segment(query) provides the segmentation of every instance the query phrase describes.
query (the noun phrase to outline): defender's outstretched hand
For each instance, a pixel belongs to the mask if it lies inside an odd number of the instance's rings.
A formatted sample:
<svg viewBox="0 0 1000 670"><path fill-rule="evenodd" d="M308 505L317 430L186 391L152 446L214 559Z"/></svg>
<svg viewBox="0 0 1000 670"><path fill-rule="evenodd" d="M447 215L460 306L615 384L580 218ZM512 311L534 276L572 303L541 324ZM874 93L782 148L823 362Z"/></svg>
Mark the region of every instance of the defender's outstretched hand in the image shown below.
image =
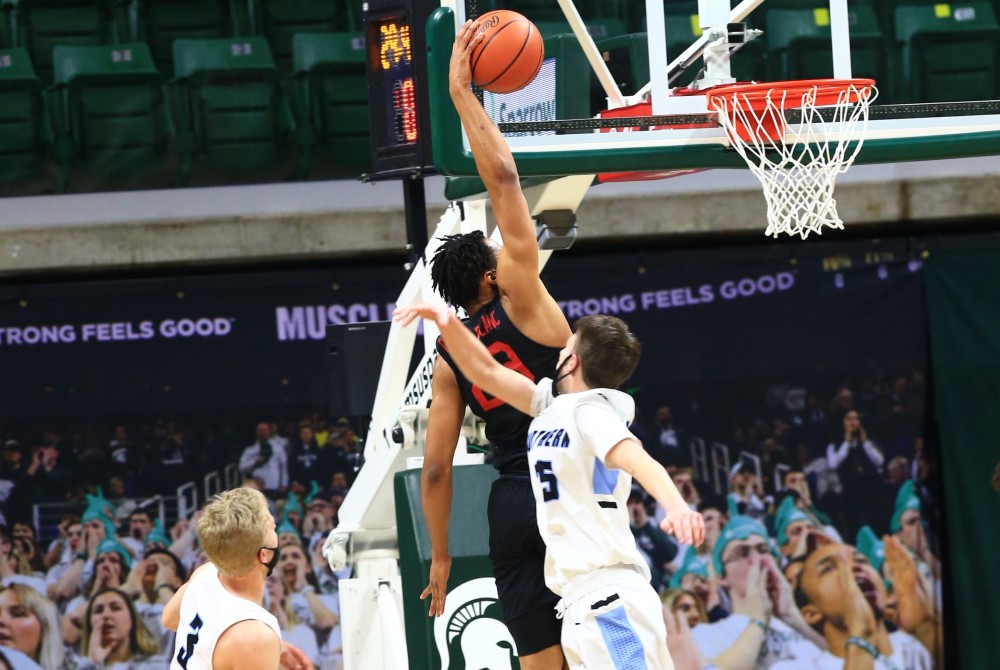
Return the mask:
<svg viewBox="0 0 1000 670"><path fill-rule="evenodd" d="M698 546L704 541L705 531L703 516L684 505L670 510L661 523L661 529L675 536L680 543Z"/></svg>
<svg viewBox="0 0 1000 670"><path fill-rule="evenodd" d="M281 655L280 657L281 667L290 670L315 670L315 667L309 659L305 652L299 648L285 641L281 641Z"/></svg>
<svg viewBox="0 0 1000 670"><path fill-rule="evenodd" d="M459 28L454 45L449 67L449 83L451 87L458 87L468 90L470 86L472 77L471 58L472 51L482 41L484 34L479 30L480 22L469 20Z"/></svg>
<svg viewBox="0 0 1000 670"><path fill-rule="evenodd" d="M443 329L452 312L445 303L424 301L417 301L408 306L398 307L394 310L393 317L394 320L400 322L403 327L407 326L413 322L416 318L424 318L435 322L439 329Z"/></svg>

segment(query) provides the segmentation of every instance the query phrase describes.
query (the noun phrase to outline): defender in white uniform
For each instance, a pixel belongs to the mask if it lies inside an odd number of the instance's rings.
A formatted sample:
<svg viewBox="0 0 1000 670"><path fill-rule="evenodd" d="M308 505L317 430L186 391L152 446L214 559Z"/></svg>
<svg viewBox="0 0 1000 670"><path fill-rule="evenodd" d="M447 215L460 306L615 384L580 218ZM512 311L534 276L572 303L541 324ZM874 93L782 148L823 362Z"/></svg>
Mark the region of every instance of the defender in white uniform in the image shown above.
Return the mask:
<svg viewBox="0 0 1000 670"><path fill-rule="evenodd" d="M535 417L531 424L527 445L539 527L546 546L545 584L561 598L557 608L563 617L562 644L570 669L672 670L660 602L650 583L650 573L630 531L626 503L633 475L668 512L661 526L683 542L697 545L705 538L702 516L689 508L661 465L651 458L627 428L634 415L634 401L615 389L631 375L638 361L639 345L622 320L601 315L578 319L555 372L555 381L546 378L537 384L513 370L501 366L447 306L419 303L397 310L396 318L406 325L419 316L436 320L450 353L465 376L488 393Z"/></svg>
<svg viewBox="0 0 1000 670"><path fill-rule="evenodd" d="M188 588L180 606L180 625L177 630L174 653L170 666L170 670L197 670L213 668L212 660L218 641L226 631L236 624L247 621L260 621L272 630L279 640L281 636L280 628L276 618L261 606L233 594L225 588L219 578L219 570L210 563L202 567L188 583Z"/></svg>
<svg viewBox="0 0 1000 670"><path fill-rule="evenodd" d="M276 670L281 663L290 668L312 667L300 651L282 643L279 625L275 617L261 607L266 579L277 563L279 552L274 519L262 494L250 488L239 488L222 493L206 506L198 523L198 537L211 562L199 568L164 607L162 618L164 626L177 632L170 670Z"/></svg>

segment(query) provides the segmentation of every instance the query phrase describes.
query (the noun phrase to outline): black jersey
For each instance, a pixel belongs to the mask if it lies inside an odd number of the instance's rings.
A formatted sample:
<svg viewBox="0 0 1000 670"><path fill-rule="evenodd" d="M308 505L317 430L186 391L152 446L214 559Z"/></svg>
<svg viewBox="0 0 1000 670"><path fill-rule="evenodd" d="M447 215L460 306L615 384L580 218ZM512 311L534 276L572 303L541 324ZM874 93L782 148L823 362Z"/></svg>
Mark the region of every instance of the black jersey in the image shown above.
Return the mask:
<svg viewBox="0 0 1000 670"><path fill-rule="evenodd" d="M526 440L531 418L472 384L460 371L448 353L440 336L437 343L437 350L455 373L463 399L476 415L486 422L485 435L495 447L494 466L502 472L520 471L527 472ZM483 307L465 323L478 337L497 361L534 381L554 374L561 348L543 346L531 340L519 331L510 320L499 297Z"/></svg>

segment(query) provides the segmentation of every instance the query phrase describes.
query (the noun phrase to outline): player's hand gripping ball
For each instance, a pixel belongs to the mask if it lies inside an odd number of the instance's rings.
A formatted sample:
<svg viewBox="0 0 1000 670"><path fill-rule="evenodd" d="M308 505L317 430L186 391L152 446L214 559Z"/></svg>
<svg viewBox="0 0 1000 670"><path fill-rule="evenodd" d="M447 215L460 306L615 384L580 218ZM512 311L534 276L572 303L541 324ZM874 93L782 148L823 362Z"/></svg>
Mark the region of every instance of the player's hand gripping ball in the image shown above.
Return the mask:
<svg viewBox="0 0 1000 670"><path fill-rule="evenodd" d="M472 52L470 61L473 84L493 93L509 93L522 89L534 80L540 69L544 58L544 47L542 38L536 26L521 14L507 10L495 10L479 17L477 33L484 36Z"/></svg>

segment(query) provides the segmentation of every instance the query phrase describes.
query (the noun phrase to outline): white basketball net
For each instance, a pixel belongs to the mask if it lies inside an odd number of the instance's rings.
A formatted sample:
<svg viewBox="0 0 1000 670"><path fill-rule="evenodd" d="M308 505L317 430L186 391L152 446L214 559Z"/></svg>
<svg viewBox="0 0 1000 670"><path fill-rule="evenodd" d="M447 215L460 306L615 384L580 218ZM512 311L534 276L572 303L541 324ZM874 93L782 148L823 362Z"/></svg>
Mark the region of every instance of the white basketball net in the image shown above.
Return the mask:
<svg viewBox="0 0 1000 670"><path fill-rule="evenodd" d="M767 204L768 236L777 237L783 233L805 239L811 231L821 235L824 227L843 229L844 225L837 212L834 190L836 178L851 166L862 145L871 101L878 95L875 87L850 83L839 93L836 103L827 107L816 107L818 87L790 92L777 87L768 91L762 100L759 94L753 102L763 109L755 109L746 93L736 92L710 97L710 103L719 112L718 121L726 130L733 145L762 184ZM784 109L801 108L801 125L790 126L785 120ZM774 137L761 130L762 123L778 127ZM741 127L745 130L742 138L737 131ZM820 115L821 108L829 118Z"/></svg>

